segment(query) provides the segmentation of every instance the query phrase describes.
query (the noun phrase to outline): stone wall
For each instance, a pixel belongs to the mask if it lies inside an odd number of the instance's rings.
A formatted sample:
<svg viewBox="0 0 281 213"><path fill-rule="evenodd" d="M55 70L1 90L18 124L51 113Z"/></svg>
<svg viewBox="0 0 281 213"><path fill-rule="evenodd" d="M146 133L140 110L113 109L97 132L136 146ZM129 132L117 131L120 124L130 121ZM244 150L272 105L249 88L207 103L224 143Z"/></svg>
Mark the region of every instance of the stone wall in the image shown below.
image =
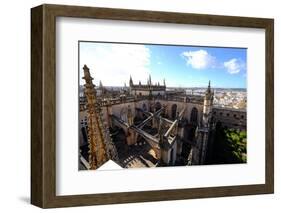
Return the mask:
<svg viewBox="0 0 281 213"><path fill-rule="evenodd" d="M148 111L150 104L153 108L155 105L160 103L161 107L165 105L166 105L166 112L167 114L171 119L172 115L172 108L175 104L176 106L177 112L181 112L184 108L185 110L183 117L189 121L190 121L191 112L194 107L198 110L198 124L201 122L203 114L203 105L199 104L182 102L165 100L159 99L160 100L156 99L154 100L140 100L132 102L126 102L110 105L112 106L105 106L101 107L102 112L104 121L107 125L108 126L110 126L110 117L109 115L113 114L120 118L126 122L127 122L127 115L128 107L130 106L134 118L136 116L136 112L135 108L139 108L144 109L145 107Z"/></svg>
<svg viewBox="0 0 281 213"><path fill-rule="evenodd" d="M212 113L214 118L216 122L221 122L223 126L230 128L233 128L242 130L246 130L247 122L247 115L246 110L231 109L225 108L214 107Z"/></svg>

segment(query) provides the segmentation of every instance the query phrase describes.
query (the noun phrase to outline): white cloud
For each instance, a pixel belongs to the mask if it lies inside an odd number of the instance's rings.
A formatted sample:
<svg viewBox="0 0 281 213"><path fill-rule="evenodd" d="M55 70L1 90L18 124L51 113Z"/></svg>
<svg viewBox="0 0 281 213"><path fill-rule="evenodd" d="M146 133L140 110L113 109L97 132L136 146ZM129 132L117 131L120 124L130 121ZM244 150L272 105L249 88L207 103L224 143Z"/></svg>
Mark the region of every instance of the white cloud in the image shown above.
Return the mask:
<svg viewBox="0 0 281 213"><path fill-rule="evenodd" d="M239 60L235 58L232 59L231 59L228 61L224 62L224 66L227 70L228 73L232 74L236 74L240 72L244 67L244 64Z"/></svg>
<svg viewBox="0 0 281 213"><path fill-rule="evenodd" d="M215 57L211 55L205 50L199 50L197 51L187 51L182 53L182 55L186 60L187 65L191 65L194 69L203 69L210 68L214 67L215 61Z"/></svg>
<svg viewBox="0 0 281 213"><path fill-rule="evenodd" d="M148 48L143 45L123 44L118 44L92 43L86 42L84 43L80 43L80 81L83 85L84 83L83 79L81 82L81 77L83 76L83 72L82 67L86 64L90 69L91 74L94 79L94 83L97 84L101 79L103 85L110 86L123 86L125 82L128 86L129 76L132 75L134 82L147 79L150 72L149 68L150 60L150 52Z"/></svg>

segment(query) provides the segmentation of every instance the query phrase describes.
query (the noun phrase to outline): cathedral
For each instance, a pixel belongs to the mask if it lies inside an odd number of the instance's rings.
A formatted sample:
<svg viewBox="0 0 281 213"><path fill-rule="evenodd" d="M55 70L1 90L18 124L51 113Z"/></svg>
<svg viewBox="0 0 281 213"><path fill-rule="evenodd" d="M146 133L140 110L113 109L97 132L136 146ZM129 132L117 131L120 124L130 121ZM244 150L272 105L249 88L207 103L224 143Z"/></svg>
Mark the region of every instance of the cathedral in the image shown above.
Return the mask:
<svg viewBox="0 0 281 213"><path fill-rule="evenodd" d="M210 81L203 96L195 95L187 95L184 90L174 89L168 89L164 79L162 85L158 82L153 84L150 76L148 77L147 84L137 83L135 85L131 76L129 80L129 87L125 86L115 90L104 87L101 82L97 88L92 82L93 78L90 74L89 68L85 65L83 68L84 72L84 78L85 83L81 88L79 100L80 109L79 136L79 145L80 149L79 158L79 167L81 170L90 169L97 169L110 160L114 162L122 168L158 167L167 166L179 166L200 165L205 164L208 153L212 146L215 129L215 125L218 119L223 121L221 111L213 106L214 93ZM245 116L243 119L239 119L239 125L237 125L237 119L232 122L228 119L224 125L236 125L237 128L246 128ZM236 114L242 118L241 112L231 112Z"/></svg>
<svg viewBox="0 0 281 213"><path fill-rule="evenodd" d="M159 82L153 85L151 79L151 77L150 74L146 85L142 85L140 81L139 80L139 84L134 84L131 75L130 78L129 82L130 90L130 95L139 96L156 96L165 95L165 94L166 89L165 80L163 80L163 85L160 85Z"/></svg>

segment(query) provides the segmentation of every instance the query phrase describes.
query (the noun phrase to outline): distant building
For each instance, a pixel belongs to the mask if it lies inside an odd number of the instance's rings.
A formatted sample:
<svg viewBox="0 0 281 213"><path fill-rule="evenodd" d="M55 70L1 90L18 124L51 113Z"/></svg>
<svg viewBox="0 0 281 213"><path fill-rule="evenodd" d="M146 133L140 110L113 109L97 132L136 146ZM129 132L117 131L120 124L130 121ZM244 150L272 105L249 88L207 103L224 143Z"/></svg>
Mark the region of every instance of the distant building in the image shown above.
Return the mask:
<svg viewBox="0 0 281 213"><path fill-rule="evenodd" d="M159 85L161 84L159 82L154 84L154 86L151 80L151 76L149 74L149 77L147 81L147 84L141 84L140 80L138 84L134 84L131 75L130 78L129 83L130 91L130 95L143 96L150 96L148 95L156 96L165 95L166 89L165 79L164 81L163 79L163 85Z"/></svg>
<svg viewBox="0 0 281 213"><path fill-rule="evenodd" d="M242 130L246 130L247 125L247 121L246 118L247 114L245 109L234 109L218 107L214 107L212 112L214 120L216 123L219 122L221 123L223 127L232 128Z"/></svg>

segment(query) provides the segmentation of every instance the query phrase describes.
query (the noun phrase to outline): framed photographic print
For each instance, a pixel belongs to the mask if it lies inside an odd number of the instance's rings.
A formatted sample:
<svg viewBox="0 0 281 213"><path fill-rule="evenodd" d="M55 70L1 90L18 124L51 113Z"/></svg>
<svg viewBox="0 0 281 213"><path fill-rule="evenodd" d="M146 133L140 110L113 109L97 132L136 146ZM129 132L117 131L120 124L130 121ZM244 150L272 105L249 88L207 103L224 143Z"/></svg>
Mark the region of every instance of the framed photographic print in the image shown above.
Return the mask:
<svg viewBox="0 0 281 213"><path fill-rule="evenodd" d="M274 45L274 23L272 19L163 12L56 5L42 5L31 9L31 97L32 114L31 123L31 204L44 208L184 199L273 193L274 189Z"/></svg>

